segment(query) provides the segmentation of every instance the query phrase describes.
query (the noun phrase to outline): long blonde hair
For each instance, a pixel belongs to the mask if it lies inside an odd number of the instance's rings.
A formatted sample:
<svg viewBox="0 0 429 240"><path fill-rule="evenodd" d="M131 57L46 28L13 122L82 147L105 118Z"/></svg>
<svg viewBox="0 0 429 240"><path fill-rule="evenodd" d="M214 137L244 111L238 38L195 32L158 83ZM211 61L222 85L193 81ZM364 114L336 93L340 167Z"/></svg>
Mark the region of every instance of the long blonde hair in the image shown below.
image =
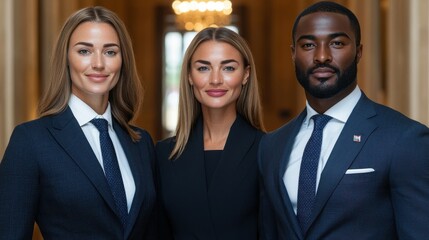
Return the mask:
<svg viewBox="0 0 429 240"><path fill-rule="evenodd" d="M255 65L252 54L245 40L237 33L227 28L221 27L217 28L211 27L202 30L197 34L191 42L185 53L181 68L179 102L179 112L178 123L176 129L175 145L170 155L170 159L178 158L183 152L188 141L192 128L201 112L201 105L194 96L193 90L189 82L190 67L192 56L200 44L206 41L215 41L228 43L240 52L244 62L244 66L248 66L250 70L249 78L247 82L243 87L237 102L237 112L254 127L265 132L262 119L262 113Z"/></svg>
<svg viewBox="0 0 429 240"><path fill-rule="evenodd" d="M71 93L71 81L69 73L67 56L70 37L76 28L81 24L85 22L100 22L109 24L114 28L117 33L119 38L122 57L121 73L117 85L110 91L109 98L113 116L128 133L135 142L140 139L139 134L131 128L130 123L134 119L136 114L139 110L143 97L143 89L137 71L131 39L124 24L115 13L103 7L97 6L95 7L87 7L76 12L67 19L61 30L52 53L51 62L51 71L48 80L47 88L39 104L39 113L41 117L57 114L65 110L67 106Z"/></svg>

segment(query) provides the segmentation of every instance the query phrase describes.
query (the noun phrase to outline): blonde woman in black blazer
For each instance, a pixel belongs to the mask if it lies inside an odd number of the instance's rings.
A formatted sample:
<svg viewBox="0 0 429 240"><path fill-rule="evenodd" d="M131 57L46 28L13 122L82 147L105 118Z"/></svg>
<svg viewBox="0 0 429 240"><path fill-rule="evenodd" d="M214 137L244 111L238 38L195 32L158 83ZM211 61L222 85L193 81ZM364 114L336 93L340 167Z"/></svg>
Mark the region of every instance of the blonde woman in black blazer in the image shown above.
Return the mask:
<svg viewBox="0 0 429 240"><path fill-rule="evenodd" d="M141 100L141 85L137 72L130 38L122 21L111 11L102 7L89 7L76 12L65 22L53 51L52 70L47 89L40 105L40 118L17 126L13 133L0 166L0 239L31 239L35 221L38 224L44 239L157 239L153 235L156 221L152 220L155 212L156 195L153 174L155 154L152 139L145 130L131 126L131 122L138 111ZM108 123L108 131L113 143L118 162L119 174L114 179L123 186L122 204L117 204L111 190L111 185L105 176L107 154L102 154L101 147L97 145L99 132L91 122L93 118L104 118Z"/></svg>
<svg viewBox="0 0 429 240"><path fill-rule="evenodd" d="M156 148L158 172L158 186L161 211L160 219L161 223L160 227L161 239L205 239L214 239L230 240L243 239L250 240L258 238L258 212L259 196L257 158L258 143L264 132L262 120L255 66L251 53L245 41L236 33L226 28L207 28L198 33L188 47L183 61L180 86L179 119L175 137L158 142Z"/></svg>

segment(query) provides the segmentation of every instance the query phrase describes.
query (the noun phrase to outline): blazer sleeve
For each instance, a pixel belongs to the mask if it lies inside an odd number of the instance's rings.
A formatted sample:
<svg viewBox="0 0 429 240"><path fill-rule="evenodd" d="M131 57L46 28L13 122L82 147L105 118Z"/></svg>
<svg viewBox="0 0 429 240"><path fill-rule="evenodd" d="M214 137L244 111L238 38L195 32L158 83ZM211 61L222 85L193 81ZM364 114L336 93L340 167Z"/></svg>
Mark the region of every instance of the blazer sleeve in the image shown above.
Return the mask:
<svg viewBox="0 0 429 240"><path fill-rule="evenodd" d="M34 149L34 138L30 136L31 132L23 124L16 127L12 134L7 148L0 164L0 239L31 239L32 237L38 201L39 188L38 177L38 166L35 158L37 149Z"/></svg>
<svg viewBox="0 0 429 240"><path fill-rule="evenodd" d="M156 151L156 165L155 163L156 169L156 185L158 200L157 199L158 221L158 228L159 240L173 240L172 228L167 216L165 209L163 205L163 199L161 185L161 165L166 161L170 161L168 158L172 148L170 147L172 143L171 144L172 139L166 139L166 140L158 142L155 147Z"/></svg>
<svg viewBox="0 0 429 240"><path fill-rule="evenodd" d="M398 138L395 147L390 153L393 160L391 164L390 178L392 201L398 237L398 239L426 239L429 234L429 209L428 205L429 201L429 129L421 124L416 124L403 131L402 137Z"/></svg>
<svg viewBox="0 0 429 240"><path fill-rule="evenodd" d="M258 156L258 165L260 173L259 183L260 187L260 192L259 215L259 239L264 240L278 239L277 234L277 226L274 214L274 210L269 200L265 190L264 173L264 165L263 161L264 157L264 152L267 136L267 135L262 137L259 145Z"/></svg>
<svg viewBox="0 0 429 240"><path fill-rule="evenodd" d="M141 141L145 144L141 151L146 151L148 155L148 159L150 163L152 178L145 180L149 181L153 181L155 189L155 196L152 197L157 198L156 187L156 171L155 166L156 162L155 149L152 138L149 133L145 130L139 129L142 138ZM157 204L157 200L155 200L154 205L150 206L148 216L149 216L147 221L145 221L145 227L144 225L145 230L143 238L145 240L159 240L158 233L158 219ZM129 238L132 239L134 238Z"/></svg>

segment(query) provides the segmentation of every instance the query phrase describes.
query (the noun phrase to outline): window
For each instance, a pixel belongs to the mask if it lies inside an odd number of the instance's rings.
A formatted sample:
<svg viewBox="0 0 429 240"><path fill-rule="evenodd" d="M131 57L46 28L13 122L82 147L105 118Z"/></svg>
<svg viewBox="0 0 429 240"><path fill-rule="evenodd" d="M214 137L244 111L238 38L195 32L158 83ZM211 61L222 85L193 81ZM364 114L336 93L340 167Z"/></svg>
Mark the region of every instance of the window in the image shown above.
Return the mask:
<svg viewBox="0 0 429 240"><path fill-rule="evenodd" d="M168 136L174 133L176 127L178 116L179 85L181 64L184 53L190 42L196 34L196 32L184 32L172 31L165 34L164 43L163 84L163 92L162 115L162 119L163 127Z"/></svg>

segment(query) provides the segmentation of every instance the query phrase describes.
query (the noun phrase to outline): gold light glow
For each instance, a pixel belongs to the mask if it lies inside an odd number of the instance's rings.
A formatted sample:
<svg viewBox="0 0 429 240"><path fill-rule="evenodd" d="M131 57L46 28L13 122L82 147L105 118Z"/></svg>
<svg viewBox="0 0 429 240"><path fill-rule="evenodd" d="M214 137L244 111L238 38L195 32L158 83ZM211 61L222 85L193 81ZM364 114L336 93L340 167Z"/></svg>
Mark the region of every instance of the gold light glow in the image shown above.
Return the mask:
<svg viewBox="0 0 429 240"><path fill-rule="evenodd" d="M193 0L181 1L177 0L172 3L172 7L176 15L176 21L179 28L189 31L199 31L206 27L213 26L222 26L230 24L230 16L232 12L232 4L230 0Z"/></svg>

